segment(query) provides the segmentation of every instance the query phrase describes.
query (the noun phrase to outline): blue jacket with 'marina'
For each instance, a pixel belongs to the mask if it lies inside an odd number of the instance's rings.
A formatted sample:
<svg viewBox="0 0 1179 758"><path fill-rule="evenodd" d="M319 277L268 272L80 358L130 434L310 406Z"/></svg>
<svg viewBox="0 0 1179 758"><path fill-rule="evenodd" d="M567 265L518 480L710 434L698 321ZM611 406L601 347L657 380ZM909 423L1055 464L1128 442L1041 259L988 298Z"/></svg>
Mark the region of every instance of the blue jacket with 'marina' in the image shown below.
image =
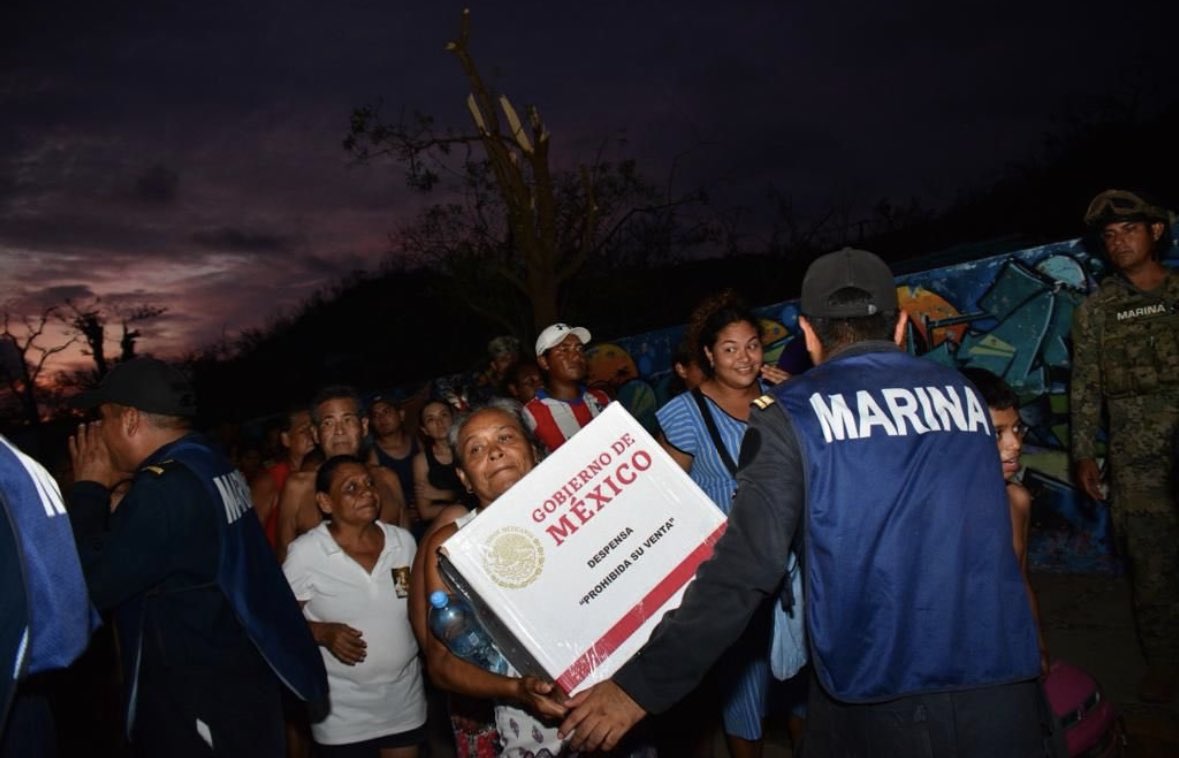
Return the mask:
<svg viewBox="0 0 1179 758"><path fill-rule="evenodd" d="M986 405L957 371L893 350L849 351L776 388L773 394L792 421L801 452L806 486L806 592L808 629L818 675L826 691L842 701L867 702L916 693L961 689L1034 678L1039 668L1035 629L1013 548L1005 487Z"/></svg>

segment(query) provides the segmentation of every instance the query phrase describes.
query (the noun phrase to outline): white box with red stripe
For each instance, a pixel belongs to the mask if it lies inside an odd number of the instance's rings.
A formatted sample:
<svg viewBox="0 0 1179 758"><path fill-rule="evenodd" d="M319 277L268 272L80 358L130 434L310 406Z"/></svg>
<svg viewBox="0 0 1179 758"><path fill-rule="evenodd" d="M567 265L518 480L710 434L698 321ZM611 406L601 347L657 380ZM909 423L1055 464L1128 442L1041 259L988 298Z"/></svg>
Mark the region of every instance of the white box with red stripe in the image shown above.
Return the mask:
<svg viewBox="0 0 1179 758"><path fill-rule="evenodd" d="M616 401L498 500L443 544L439 564L448 582L471 602L484 626L517 670L554 681L570 695L610 676L643 645L665 612L677 606L698 565L708 558L725 527L725 516L633 417Z"/></svg>

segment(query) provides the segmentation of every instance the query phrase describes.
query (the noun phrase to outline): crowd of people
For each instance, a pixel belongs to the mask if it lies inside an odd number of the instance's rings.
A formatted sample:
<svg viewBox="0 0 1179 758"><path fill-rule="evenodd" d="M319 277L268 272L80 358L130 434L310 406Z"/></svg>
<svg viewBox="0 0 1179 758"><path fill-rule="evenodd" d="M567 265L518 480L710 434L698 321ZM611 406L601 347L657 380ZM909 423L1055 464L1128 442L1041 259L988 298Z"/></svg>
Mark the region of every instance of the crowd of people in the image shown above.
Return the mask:
<svg viewBox="0 0 1179 758"><path fill-rule="evenodd" d="M872 253L847 248L816 259L803 279L799 322L806 364L766 364L761 322L731 290L707 298L692 314L674 366L680 392L657 412L659 442L728 519L727 529L676 610L667 614L646 645L612 677L570 698L552 683L505 666L489 669L457 655L430 630L430 594L454 592L437 567L437 549L597 416L613 398L586 384L589 329L557 322L542 330L528 354L514 337L495 338L480 371L407 398L362 397L349 386L331 386L280 418L269 461L237 467L215 442L191 429L197 400L186 377L163 361L143 357L118 365L78 403L95 414L69 440L74 480L60 490L39 465L4 442L0 447L4 592L20 612L0 614L0 642L12 673L0 704L0 755L54 755L50 713L28 675L67 665L82 652L100 611L117 629L127 755L320 756L410 758L426 754L430 691L444 692L457 756L527 758L607 751L626 756L708 755L712 736L699 724L720 724L733 758L760 756L771 690L785 703L796 752L809 756L1059 755L1063 738L1039 684L1052 665L1026 569L1031 496L1019 482L1024 425L1017 394L993 373L956 370L910 355L902 348L907 322L889 266ZM1160 263L1171 215L1134 193L1112 190L1095 197L1085 219L1104 242L1113 272L1078 311L1074 328L1073 447L1079 488L1095 499L1106 499L1133 578L1135 618L1150 668L1140 695L1157 703L1173 699L1179 655L1175 636L1179 597L1179 532L1175 480L1179 435L1179 277ZM780 615L802 614L807 640L790 650L775 626ZM1097 464L1102 413L1108 414L1105 478ZM786 651L800 661L784 676L774 664ZM631 729L651 714L667 714L648 729Z"/></svg>

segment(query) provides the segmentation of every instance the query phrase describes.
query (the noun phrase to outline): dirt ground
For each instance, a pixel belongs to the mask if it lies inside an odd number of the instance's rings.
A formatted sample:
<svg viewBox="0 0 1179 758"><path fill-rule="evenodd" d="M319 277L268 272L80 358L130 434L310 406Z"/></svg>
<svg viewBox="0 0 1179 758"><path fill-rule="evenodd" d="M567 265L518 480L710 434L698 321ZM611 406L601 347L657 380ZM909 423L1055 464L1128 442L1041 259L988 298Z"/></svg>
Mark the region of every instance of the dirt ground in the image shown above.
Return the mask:
<svg viewBox="0 0 1179 758"><path fill-rule="evenodd" d="M1130 607L1130 590L1127 578L1089 575L1033 574L1032 580L1038 596L1048 645L1053 658L1066 660L1088 671L1098 680L1106 697L1113 702L1122 718L1126 734L1126 755L1132 758L1173 758L1179 755L1179 703L1162 706L1143 703L1137 699L1136 688L1145 668L1135 637ZM785 758L792 755L783 717L775 715L768 722L764 758ZM429 758L448 758L454 755L446 731L436 730L430 746ZM725 758L727 754L722 737L718 732L711 746L714 758ZM444 711L435 719L436 707L431 715L433 723L445 724Z"/></svg>

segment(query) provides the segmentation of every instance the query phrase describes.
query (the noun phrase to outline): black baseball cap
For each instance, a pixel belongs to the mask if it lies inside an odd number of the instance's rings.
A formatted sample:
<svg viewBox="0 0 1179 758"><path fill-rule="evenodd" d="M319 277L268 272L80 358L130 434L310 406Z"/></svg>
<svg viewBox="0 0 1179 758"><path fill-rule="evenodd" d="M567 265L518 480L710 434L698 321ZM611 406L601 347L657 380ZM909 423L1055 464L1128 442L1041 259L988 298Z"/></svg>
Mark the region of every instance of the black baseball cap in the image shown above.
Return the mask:
<svg viewBox="0 0 1179 758"><path fill-rule="evenodd" d="M821 256L810 265L803 279L800 308L803 315L822 318L851 318L867 316L882 312L893 313L899 308L894 276L885 262L875 254L867 251L846 247L840 250ZM829 301L834 293L847 288L861 289L869 296L867 302L847 304L833 304Z"/></svg>
<svg viewBox="0 0 1179 758"><path fill-rule="evenodd" d="M75 405L82 408L94 408L106 402L133 407L146 412L179 417L190 417L196 414L196 399L191 383L178 369L158 359L145 357L133 359L117 365L104 377L96 388L81 395L75 400Z"/></svg>

